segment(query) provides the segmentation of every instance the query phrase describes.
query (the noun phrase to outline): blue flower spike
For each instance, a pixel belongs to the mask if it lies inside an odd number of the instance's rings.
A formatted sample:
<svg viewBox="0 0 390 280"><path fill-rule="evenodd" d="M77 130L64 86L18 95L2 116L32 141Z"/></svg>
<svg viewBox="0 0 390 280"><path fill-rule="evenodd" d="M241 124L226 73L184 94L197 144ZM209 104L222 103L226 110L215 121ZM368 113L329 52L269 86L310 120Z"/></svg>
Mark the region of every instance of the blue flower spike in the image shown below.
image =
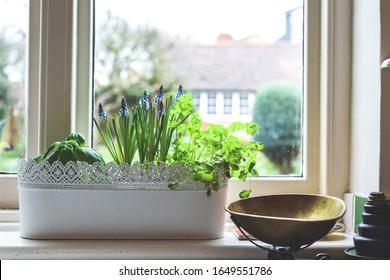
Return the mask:
<svg viewBox="0 0 390 280"><path fill-rule="evenodd" d="M159 105L157 112L157 116L162 117L165 113L163 101L161 101L160 100Z"/></svg>
<svg viewBox="0 0 390 280"><path fill-rule="evenodd" d="M129 115L129 112L126 101L124 97L122 97L120 110L119 111L120 116L127 115L125 116Z"/></svg>
<svg viewBox="0 0 390 280"><path fill-rule="evenodd" d="M182 85L179 85L179 87L176 93L175 101L178 102L178 101L180 97L181 96L185 94L184 89L183 91Z"/></svg>
<svg viewBox="0 0 390 280"><path fill-rule="evenodd" d="M105 119L107 118L107 114L104 109L102 104L100 103L99 102L98 115L99 119Z"/></svg>
<svg viewBox="0 0 390 280"><path fill-rule="evenodd" d="M145 90L143 94L143 95L139 101L139 104L141 107L144 106L144 110L147 111L149 110L149 100L147 91Z"/></svg>
<svg viewBox="0 0 390 280"><path fill-rule="evenodd" d="M161 85L159 89L156 93L154 99L154 104L155 106L159 105L159 103L164 101L164 96L163 85Z"/></svg>

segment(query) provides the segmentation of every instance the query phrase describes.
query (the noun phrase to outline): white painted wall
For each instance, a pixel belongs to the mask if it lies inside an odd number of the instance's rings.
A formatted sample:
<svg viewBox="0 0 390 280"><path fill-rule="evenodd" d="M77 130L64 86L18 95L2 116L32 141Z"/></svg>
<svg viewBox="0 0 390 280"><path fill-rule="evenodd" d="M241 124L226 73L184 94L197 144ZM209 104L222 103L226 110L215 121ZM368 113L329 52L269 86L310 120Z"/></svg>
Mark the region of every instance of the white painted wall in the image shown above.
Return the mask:
<svg viewBox="0 0 390 280"><path fill-rule="evenodd" d="M237 121L242 122L252 122L252 117L255 98L255 93L248 92L248 105L249 114L240 114L240 93L236 92L232 93L232 114L224 114L224 92L216 92L216 114L207 114L207 92L202 92L200 96L200 100L199 113L204 123L208 123L227 124Z"/></svg>
<svg viewBox="0 0 390 280"><path fill-rule="evenodd" d="M350 185L352 193L367 194L372 191L376 191L380 189L380 173L382 172L380 166L380 130L381 103L380 38L380 0L353 0L353 32L352 47L353 51L352 60L352 89L351 112L351 146Z"/></svg>

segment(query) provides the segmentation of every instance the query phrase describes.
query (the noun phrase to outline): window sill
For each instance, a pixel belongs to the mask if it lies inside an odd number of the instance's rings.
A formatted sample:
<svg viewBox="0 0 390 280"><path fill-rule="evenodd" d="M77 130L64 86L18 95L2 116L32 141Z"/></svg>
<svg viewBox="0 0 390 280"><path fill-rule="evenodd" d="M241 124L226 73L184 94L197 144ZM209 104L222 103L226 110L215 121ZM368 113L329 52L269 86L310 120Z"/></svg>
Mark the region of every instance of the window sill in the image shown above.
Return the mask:
<svg viewBox="0 0 390 280"><path fill-rule="evenodd" d="M14 223L0 223L0 259L120 259L234 259L267 259L267 251L258 248L246 240L238 240L231 231L231 226L227 225L225 237L220 239L210 240L32 240L20 238L18 230L18 224ZM314 259L317 253L326 253L330 255L331 259L345 259L344 249L354 246L353 245L352 235L344 233L334 233L296 254L296 258Z"/></svg>

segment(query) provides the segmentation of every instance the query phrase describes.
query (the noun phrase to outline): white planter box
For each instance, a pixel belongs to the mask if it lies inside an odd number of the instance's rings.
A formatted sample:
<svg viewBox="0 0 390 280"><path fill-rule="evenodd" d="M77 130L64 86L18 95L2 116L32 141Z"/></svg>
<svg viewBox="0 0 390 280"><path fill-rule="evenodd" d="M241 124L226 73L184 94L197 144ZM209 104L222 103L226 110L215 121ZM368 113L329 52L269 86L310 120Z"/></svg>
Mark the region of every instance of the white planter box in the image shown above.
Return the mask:
<svg viewBox="0 0 390 280"><path fill-rule="evenodd" d="M21 237L35 239L213 239L223 237L226 213L224 207L226 203L227 187L223 186L219 192L213 192L208 198L205 189L171 190L167 188L145 189L140 185L137 189L106 187L99 186L93 190L93 184L76 188L67 188L61 184L29 183L23 175L19 179L20 227ZM41 170L42 176L48 174ZM50 174L55 175L55 171Z"/></svg>
<svg viewBox="0 0 390 280"><path fill-rule="evenodd" d="M37 239L210 239L223 237L225 221L226 187L217 192L213 192L211 196L207 197L205 191L191 191L181 190L177 191L149 190L77 190L55 189L36 189L19 187L20 205L20 231L22 237Z"/></svg>

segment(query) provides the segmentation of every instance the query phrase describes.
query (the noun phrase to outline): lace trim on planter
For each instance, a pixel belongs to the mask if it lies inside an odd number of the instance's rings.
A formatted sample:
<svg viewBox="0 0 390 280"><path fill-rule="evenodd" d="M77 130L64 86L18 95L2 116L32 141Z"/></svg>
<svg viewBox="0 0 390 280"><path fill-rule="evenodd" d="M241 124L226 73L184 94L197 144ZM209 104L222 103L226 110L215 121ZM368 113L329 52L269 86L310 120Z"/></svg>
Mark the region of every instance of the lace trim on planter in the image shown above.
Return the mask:
<svg viewBox="0 0 390 280"><path fill-rule="evenodd" d="M163 163L158 166L151 164L146 170L140 163L136 163L131 166L125 163L118 166L112 162L104 166L98 163L90 164L83 162L79 163L71 162L64 164L58 161L50 165L47 161L41 163L37 163L32 159L27 161L23 160L18 160L18 180L19 186L23 187L65 189L116 189L121 190L126 189L141 190L170 190L167 185L186 181L176 189L187 190L205 190L205 184L201 182L193 180L190 175L195 165L190 164L185 166L178 164L170 165ZM227 187L227 178L220 173L220 181L221 187Z"/></svg>

